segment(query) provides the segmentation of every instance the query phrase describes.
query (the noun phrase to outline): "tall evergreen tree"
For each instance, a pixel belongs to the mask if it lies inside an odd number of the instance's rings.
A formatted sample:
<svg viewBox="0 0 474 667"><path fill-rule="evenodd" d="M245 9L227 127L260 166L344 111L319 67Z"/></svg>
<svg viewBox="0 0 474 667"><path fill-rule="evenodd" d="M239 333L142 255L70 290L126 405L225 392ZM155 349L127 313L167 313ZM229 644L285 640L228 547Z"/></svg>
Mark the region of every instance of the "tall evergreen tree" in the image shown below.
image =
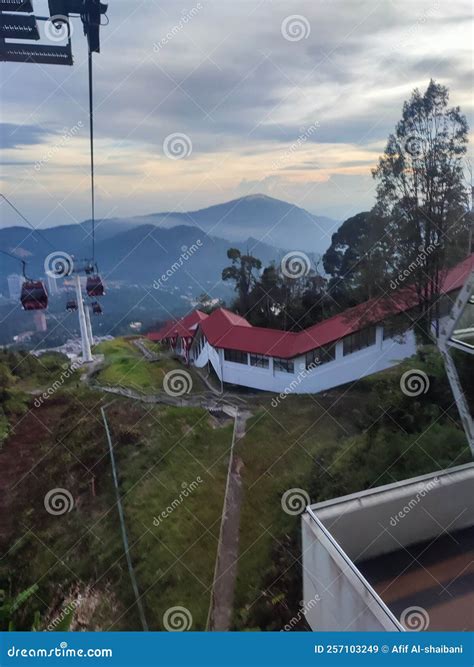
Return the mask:
<svg viewBox="0 0 474 667"><path fill-rule="evenodd" d="M448 107L449 97L447 88L431 80L427 89L423 94L417 88L403 107L402 119L397 123L394 133L389 136L385 151L373 173L377 183L377 212L386 219L386 233L392 244L391 260L394 272L415 285L418 301L418 329L426 338L431 336L431 323L435 321L437 330L440 312L440 291L444 271L467 252L468 203L467 192L463 179L464 158L466 150L468 128L466 119L458 107Z"/></svg>

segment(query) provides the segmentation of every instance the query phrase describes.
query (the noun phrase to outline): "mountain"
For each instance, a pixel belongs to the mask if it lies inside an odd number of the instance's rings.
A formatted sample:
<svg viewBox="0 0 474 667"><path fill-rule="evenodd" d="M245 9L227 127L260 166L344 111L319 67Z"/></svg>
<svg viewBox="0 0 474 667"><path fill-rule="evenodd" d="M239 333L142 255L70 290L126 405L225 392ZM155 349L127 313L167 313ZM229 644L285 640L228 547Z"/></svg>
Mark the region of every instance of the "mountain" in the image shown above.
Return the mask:
<svg viewBox="0 0 474 667"><path fill-rule="evenodd" d="M106 281L119 281L125 284L152 285L155 281L159 281L162 275L171 272L161 283L163 288L186 290L197 295L219 282L222 270L229 263L226 254L231 242L222 238L211 236L194 226L182 225L170 228L161 228L152 224L135 226L114 234L115 227L109 220L97 226L96 241L96 255L101 273ZM86 224L45 229L39 235L26 227L14 227L0 230L0 248L23 258L27 261L27 273L32 276L45 276L44 262L46 257L57 249L60 253L66 253L79 259L91 257L90 227ZM248 239L243 243L234 244L243 251L250 250L266 264L274 260L278 260L282 253L277 249L253 239ZM20 263L0 254L0 291L6 291L5 279L8 274L20 272Z"/></svg>
<svg viewBox="0 0 474 667"><path fill-rule="evenodd" d="M173 279L178 283L190 285L192 274L195 282L203 285L218 280L223 267L228 263L226 252L231 244L260 258L264 264L280 258L285 251L298 250L321 253L327 248L331 234L338 224L328 218L318 217L295 205L263 195L252 195L199 210L185 213L169 212L126 218L115 218L99 220L96 225L96 248L101 270L110 275L111 279L149 285L181 256L183 247L190 247L200 238L203 246L190 259L186 259L184 270ZM42 230L38 233L26 227L11 227L0 229L0 248L18 255L28 261L28 271L33 275L44 275L44 259L56 249L82 259L91 256L91 221L85 221L79 224L59 226ZM19 263L0 254L0 279L4 280L8 274L19 271ZM5 285L1 285L0 290L5 290Z"/></svg>
<svg viewBox="0 0 474 667"><path fill-rule="evenodd" d="M324 253L330 243L330 236L339 226L337 222L329 218L315 215L293 204L260 194L241 198L195 211L181 213L175 212L157 213L140 219L161 226L170 227L180 224L193 225L210 234L214 234L232 241L243 241L251 237L280 249L293 250L307 250L320 254Z"/></svg>

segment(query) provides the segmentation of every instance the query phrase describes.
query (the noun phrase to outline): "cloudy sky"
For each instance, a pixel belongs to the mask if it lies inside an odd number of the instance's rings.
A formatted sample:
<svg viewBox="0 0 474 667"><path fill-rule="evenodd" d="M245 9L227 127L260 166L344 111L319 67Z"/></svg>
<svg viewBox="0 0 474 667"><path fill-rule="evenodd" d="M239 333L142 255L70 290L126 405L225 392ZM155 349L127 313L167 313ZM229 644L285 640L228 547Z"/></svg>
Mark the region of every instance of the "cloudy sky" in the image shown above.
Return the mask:
<svg viewBox="0 0 474 667"><path fill-rule="evenodd" d="M372 205L374 192L370 171L400 115L402 104L414 87L425 89L431 76L450 88L452 105L460 105L471 122L473 104L471 74L471 4L469 0L379 0L189 0L109 0L108 25L102 29L102 53L94 56L98 217L131 216L167 210L193 210L248 194L263 193L295 203L313 212L341 219ZM81 20L72 19L75 67L1 63L4 95L1 108L3 165L1 189L40 227L69 223L90 217L88 161L87 66ZM36 14L47 15L47 0L34 0ZM2 204L2 227L17 222Z"/></svg>

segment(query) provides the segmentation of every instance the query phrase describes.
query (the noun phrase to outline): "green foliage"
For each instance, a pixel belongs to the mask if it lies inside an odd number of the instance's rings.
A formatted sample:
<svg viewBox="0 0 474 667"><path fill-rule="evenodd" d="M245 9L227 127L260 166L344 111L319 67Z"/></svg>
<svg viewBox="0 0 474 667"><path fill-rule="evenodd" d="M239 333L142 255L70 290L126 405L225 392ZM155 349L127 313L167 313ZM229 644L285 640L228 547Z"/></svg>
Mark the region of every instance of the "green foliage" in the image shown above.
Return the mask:
<svg viewBox="0 0 474 667"><path fill-rule="evenodd" d="M388 251L384 230L384 219L373 211L359 213L347 219L332 236L331 244L323 257L324 270L331 276L328 289L341 308L352 306L385 292L387 280L390 273Z"/></svg>
<svg viewBox="0 0 474 667"><path fill-rule="evenodd" d="M239 313L244 314L249 310L249 304L248 300L250 291L256 280L256 272L260 270L262 265L260 260L250 255L243 255L237 248L230 248L227 252L227 257L232 261L231 265L222 270L222 281L231 281L235 283L235 289L238 295L236 306Z"/></svg>
<svg viewBox="0 0 474 667"><path fill-rule="evenodd" d="M0 630L14 630L14 621L17 613L38 590L38 585L34 584L13 597L9 596L5 590L0 589Z"/></svg>
<svg viewBox="0 0 474 667"><path fill-rule="evenodd" d="M384 154L373 174L377 182L377 211L386 219L384 238L392 249L390 260L391 269L397 276L406 270L416 290L420 314L419 329L426 339L430 338L431 321L439 319L439 298L443 270L466 256L469 231L468 216L468 194L463 174L468 132L467 120L458 107L449 107L449 93L447 88L431 80L425 93L415 89L403 108L402 117L389 137Z"/></svg>

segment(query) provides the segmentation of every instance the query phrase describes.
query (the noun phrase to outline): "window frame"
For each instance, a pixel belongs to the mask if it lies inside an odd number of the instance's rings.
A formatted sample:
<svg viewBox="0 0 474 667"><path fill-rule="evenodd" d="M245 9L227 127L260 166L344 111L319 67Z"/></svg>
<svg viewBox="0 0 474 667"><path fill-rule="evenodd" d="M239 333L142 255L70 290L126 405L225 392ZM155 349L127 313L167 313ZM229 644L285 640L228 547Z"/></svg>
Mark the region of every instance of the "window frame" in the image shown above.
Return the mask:
<svg viewBox="0 0 474 667"><path fill-rule="evenodd" d="M249 353L250 366L258 368L267 369L269 368L269 357L265 355L259 354ZM254 359L257 363L253 363Z"/></svg>
<svg viewBox="0 0 474 667"><path fill-rule="evenodd" d="M248 353L243 351L235 350L228 348L224 348L224 360L231 363L237 363L243 365L248 365ZM244 360L245 357L245 362Z"/></svg>
<svg viewBox="0 0 474 667"><path fill-rule="evenodd" d="M286 373L290 374L294 374L294 360L276 357L274 357L273 360L274 371ZM289 369L291 365L291 370Z"/></svg>
<svg viewBox="0 0 474 667"><path fill-rule="evenodd" d="M376 344L376 325L371 325L346 336L343 339L343 356L347 356L368 348Z"/></svg>
<svg viewBox="0 0 474 667"><path fill-rule="evenodd" d="M313 349L306 353L305 358L305 366L306 370L310 370L310 366L314 368L314 365L319 366L329 363L336 360L336 353L337 341ZM316 353L322 354L323 358L319 361L316 361Z"/></svg>

